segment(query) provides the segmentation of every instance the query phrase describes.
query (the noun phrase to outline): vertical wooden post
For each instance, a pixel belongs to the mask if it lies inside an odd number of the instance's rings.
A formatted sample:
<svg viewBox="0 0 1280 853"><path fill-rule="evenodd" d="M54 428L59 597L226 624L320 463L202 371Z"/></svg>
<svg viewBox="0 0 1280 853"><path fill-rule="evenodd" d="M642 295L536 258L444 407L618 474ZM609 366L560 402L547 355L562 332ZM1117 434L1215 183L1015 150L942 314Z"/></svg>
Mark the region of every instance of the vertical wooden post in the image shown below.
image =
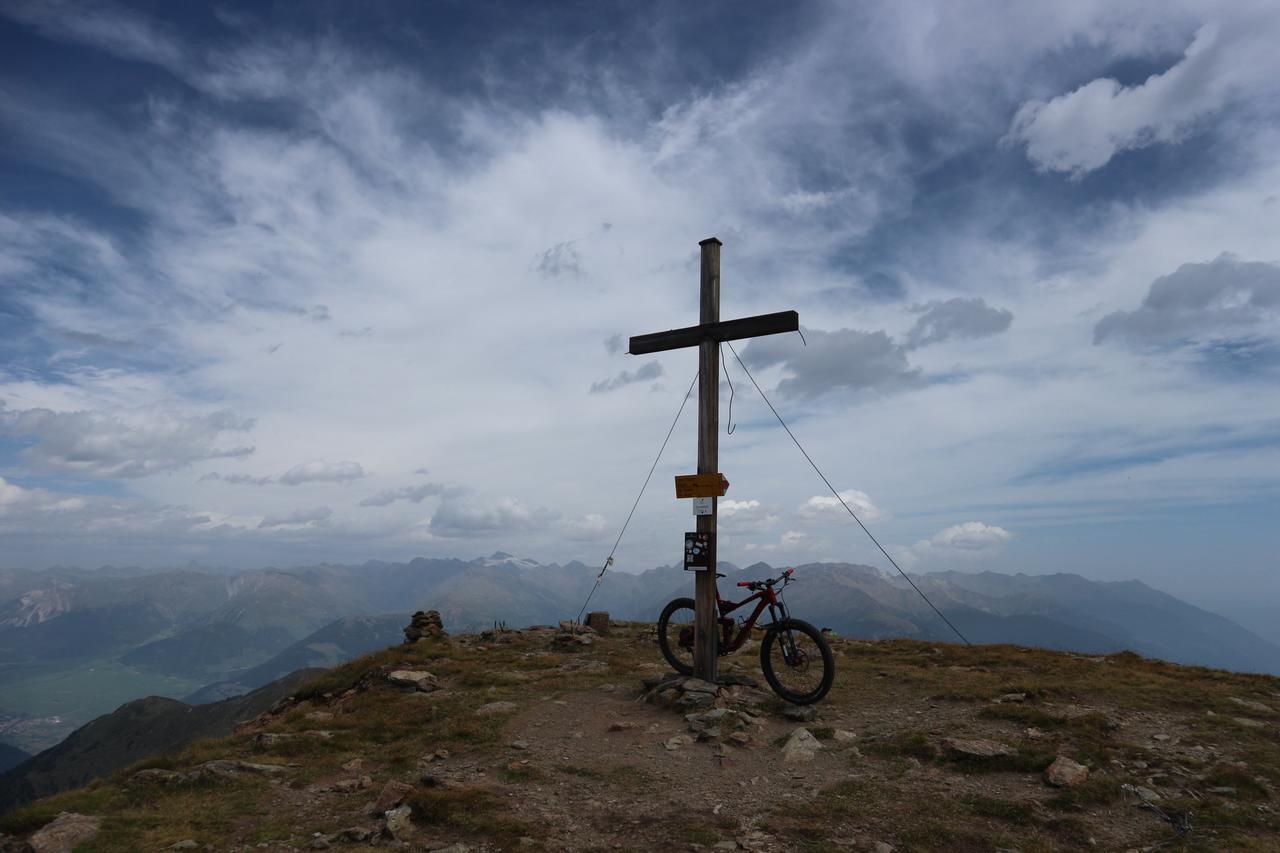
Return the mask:
<svg viewBox="0 0 1280 853"><path fill-rule="evenodd" d="M714 683L717 673L718 641L718 619L716 571L718 560L716 537L718 498L712 497L712 515L697 516L696 531L712 533L708 570L696 573L694 673L698 677ZM719 345L715 340L705 340L699 346L699 385L698 474L714 474L718 472ZM701 241L700 306L700 325L719 322L720 294L720 257L721 241L714 237Z"/></svg>

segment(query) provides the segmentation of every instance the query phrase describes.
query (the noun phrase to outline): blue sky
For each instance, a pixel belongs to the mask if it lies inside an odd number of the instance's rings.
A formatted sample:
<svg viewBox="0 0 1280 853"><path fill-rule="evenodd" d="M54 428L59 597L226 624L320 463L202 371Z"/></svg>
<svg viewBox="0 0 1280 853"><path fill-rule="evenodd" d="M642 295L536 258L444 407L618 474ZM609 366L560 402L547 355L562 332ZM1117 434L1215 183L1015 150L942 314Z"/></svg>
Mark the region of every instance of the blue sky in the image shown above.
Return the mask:
<svg viewBox="0 0 1280 853"><path fill-rule="evenodd" d="M1137 578L1213 607L1280 600L1274 519L1280 509L1280 154L1280 15L1270 3L561 4L436 3L117 4L0 1L0 566L205 563L247 566L510 551L545 561L602 561L696 366L691 351L630 358L618 339L695 321L698 240L723 239L723 316L796 308L807 334L747 343L741 354L830 476L896 556L915 570L1075 571L1099 579ZM722 468L734 484L722 509L722 555L736 562L877 561L731 363L738 430L721 440ZM623 571L674 560L690 508L672 499L669 476L693 469L693 418L682 422L618 558Z"/></svg>

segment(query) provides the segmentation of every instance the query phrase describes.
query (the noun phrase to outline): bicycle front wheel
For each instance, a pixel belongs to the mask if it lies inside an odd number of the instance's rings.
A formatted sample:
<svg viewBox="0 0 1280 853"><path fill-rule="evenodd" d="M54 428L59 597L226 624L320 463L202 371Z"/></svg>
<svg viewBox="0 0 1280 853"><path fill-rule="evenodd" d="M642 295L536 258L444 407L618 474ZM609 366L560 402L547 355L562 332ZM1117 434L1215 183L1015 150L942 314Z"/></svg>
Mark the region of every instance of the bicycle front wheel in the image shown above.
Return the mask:
<svg viewBox="0 0 1280 853"><path fill-rule="evenodd" d="M761 646L761 666L766 679L772 689L783 699L794 704L803 705L815 703L826 695L833 683L835 672L833 655L828 643L819 630L803 620L788 619L770 624Z"/></svg>

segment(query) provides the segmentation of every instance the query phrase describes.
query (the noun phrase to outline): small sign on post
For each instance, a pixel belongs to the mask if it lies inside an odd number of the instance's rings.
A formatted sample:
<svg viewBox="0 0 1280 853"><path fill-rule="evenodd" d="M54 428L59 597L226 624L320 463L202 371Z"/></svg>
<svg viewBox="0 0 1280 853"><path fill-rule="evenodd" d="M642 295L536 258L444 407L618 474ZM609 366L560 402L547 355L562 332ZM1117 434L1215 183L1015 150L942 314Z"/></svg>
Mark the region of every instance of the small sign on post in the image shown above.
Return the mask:
<svg viewBox="0 0 1280 853"><path fill-rule="evenodd" d="M685 571L706 571L710 569L711 546L714 534L706 532L688 532L685 536L685 544L684 567Z"/></svg>
<svg viewBox="0 0 1280 853"><path fill-rule="evenodd" d="M708 474L678 475L675 478L676 498L681 499L707 497L719 497L724 496L730 484L722 473Z"/></svg>
<svg viewBox="0 0 1280 853"><path fill-rule="evenodd" d="M710 497L696 497L692 499L693 513L694 516L711 516L714 512L714 498Z"/></svg>

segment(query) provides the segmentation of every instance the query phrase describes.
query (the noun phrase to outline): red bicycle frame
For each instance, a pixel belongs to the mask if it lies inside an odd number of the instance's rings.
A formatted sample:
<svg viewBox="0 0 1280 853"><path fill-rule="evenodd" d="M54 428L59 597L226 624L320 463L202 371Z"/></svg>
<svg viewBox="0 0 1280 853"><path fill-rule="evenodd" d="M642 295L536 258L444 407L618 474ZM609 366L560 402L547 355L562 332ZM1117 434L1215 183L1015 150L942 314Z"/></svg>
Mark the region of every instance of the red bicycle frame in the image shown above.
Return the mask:
<svg viewBox="0 0 1280 853"><path fill-rule="evenodd" d="M767 586L738 603L721 598L717 591L717 601L719 613L719 621L723 634L719 650L720 655L729 654L737 650L745 643L762 612L768 607L772 619L778 622L778 616L774 608L783 610L783 618L786 618L785 607L772 586ZM735 621L729 614L753 601L757 601L755 609L744 621L736 637L732 635Z"/></svg>

